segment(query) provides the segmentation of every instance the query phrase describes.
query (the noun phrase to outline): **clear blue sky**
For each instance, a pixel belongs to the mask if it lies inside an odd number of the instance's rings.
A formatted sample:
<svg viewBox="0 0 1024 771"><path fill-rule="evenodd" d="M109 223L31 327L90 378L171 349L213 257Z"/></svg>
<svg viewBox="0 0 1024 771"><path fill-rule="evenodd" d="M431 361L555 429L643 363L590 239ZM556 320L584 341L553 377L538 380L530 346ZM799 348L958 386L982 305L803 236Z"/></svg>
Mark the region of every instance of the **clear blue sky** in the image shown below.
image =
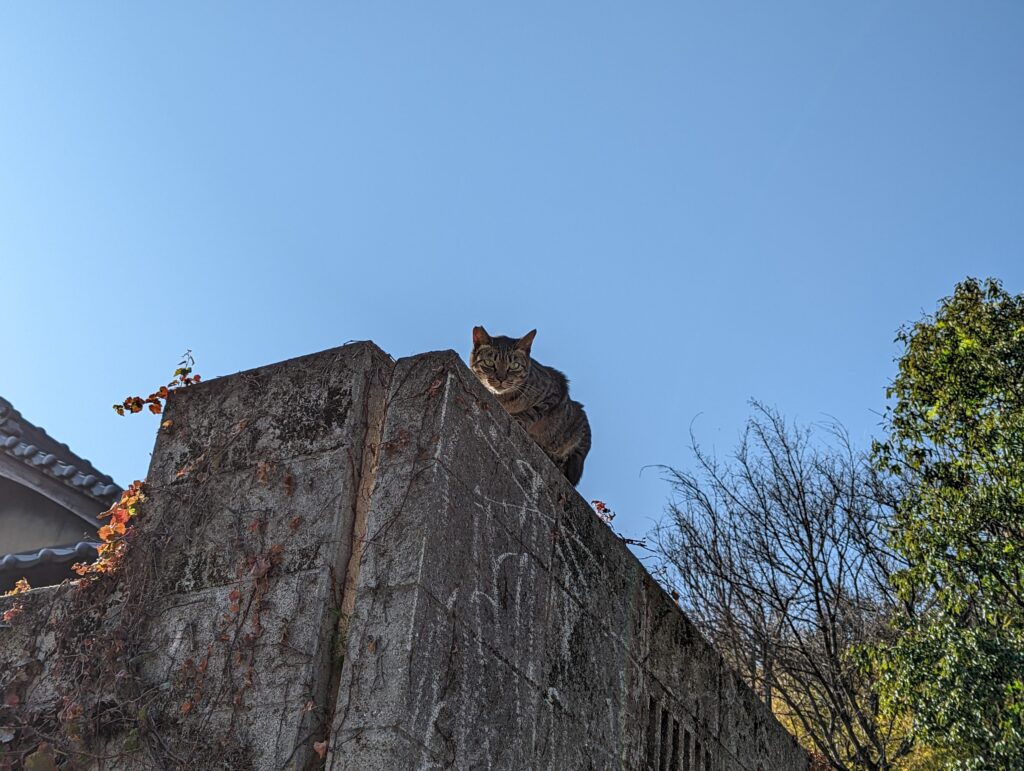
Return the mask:
<svg viewBox="0 0 1024 771"><path fill-rule="evenodd" d="M192 348L207 379L358 339L372 339L395 356L442 348L468 351L473 324L511 335L538 328L534 356L567 372L590 415L595 439L580 491L618 509L620 530L640 536L660 514L670 491L648 464L688 465L687 429L723 452L733 446L755 396L804 421L835 415L865 442L876 428L893 367L895 329L933 307L964 275L999 276L1011 292L1024 292L1024 18L1022 2L875 2L556 3L4 3L0 8L0 277L2 281L0 395L123 484L145 473L157 423L151 415L117 418L110 404L165 382L184 348Z"/></svg>

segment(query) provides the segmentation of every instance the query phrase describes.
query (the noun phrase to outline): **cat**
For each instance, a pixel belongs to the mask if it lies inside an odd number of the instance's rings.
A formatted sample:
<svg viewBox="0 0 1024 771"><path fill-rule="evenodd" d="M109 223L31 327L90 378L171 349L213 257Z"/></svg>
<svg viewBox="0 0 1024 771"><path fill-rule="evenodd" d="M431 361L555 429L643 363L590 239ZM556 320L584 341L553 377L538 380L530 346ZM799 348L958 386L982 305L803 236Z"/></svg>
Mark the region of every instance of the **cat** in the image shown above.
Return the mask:
<svg viewBox="0 0 1024 771"><path fill-rule="evenodd" d="M517 339L503 336L490 336L482 326L476 326L472 332L473 347L470 357L470 367L484 386L495 395L507 412L518 421L573 485L577 485L582 477L584 462L591 446L591 429L583 406L569 397L568 380L562 372L542 364L531 358L530 352L536 329Z"/></svg>

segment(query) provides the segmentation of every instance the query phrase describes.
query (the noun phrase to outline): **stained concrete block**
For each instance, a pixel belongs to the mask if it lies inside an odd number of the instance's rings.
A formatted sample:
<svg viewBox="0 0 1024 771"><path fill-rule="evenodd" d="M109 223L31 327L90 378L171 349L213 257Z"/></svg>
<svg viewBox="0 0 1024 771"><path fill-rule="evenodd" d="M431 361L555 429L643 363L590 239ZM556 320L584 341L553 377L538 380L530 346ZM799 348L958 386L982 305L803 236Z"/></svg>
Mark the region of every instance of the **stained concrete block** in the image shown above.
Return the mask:
<svg viewBox="0 0 1024 771"><path fill-rule="evenodd" d="M359 479L346 458L329 452L266 465L221 473L153 488L146 503L145 529L170 532L167 537L180 548L160 554L163 592L186 593L237 582L250 571L249 560L280 546L280 572L287 573L317 568L344 567L351 547L353 512Z"/></svg>
<svg viewBox="0 0 1024 771"><path fill-rule="evenodd" d="M11 698L34 709L48 709L58 698L60 684L53 671L56 664L57 644L54 628L63 622L66 604L67 587L44 587L35 589L28 593L0 600L0 612L17 606L16 616L7 624L0 623L0 695L5 703L9 703Z"/></svg>
<svg viewBox="0 0 1024 771"><path fill-rule="evenodd" d="M150 473L146 529L165 536L168 547L160 554L160 582L150 613L148 633L155 653L142 662L142 671L155 681L185 682L172 692L196 705L178 719L182 725L201 723L232 734L246 747L257 741L257 768L302 767L314 761L312 744L326 737L325 720L333 709L334 664L339 657L338 626L362 483L372 465L392 360L371 344L356 344L189 388L174 398L166 415L171 425L160 434ZM198 661L207 669L195 696L189 695Z"/></svg>
<svg viewBox="0 0 1024 771"><path fill-rule="evenodd" d="M385 388L391 367L391 358L372 343L353 344L255 369L175 391L165 417L171 424L159 434L146 480L153 486L168 484L199 474L207 475L293 460L308 455L337 451L339 468L357 446L365 428L372 421L378 392Z"/></svg>

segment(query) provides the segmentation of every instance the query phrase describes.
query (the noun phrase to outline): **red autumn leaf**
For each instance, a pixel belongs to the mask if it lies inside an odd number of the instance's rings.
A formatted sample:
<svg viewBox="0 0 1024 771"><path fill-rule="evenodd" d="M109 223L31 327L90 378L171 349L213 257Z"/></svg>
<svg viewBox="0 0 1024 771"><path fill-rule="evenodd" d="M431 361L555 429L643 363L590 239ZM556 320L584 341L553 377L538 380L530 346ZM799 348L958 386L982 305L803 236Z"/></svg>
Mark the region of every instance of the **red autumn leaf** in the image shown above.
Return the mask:
<svg viewBox="0 0 1024 771"><path fill-rule="evenodd" d="M193 704L189 701L186 701L181 704L180 710L182 714L187 714L193 708Z"/></svg>
<svg viewBox="0 0 1024 771"><path fill-rule="evenodd" d="M111 520L110 524L113 526L116 525L124 526L132 515L131 511L122 507L114 509L110 514Z"/></svg>
<svg viewBox="0 0 1024 771"><path fill-rule="evenodd" d="M325 758L327 747L327 741L321 741L319 742L315 742L313 746L314 750L321 759Z"/></svg>
<svg viewBox="0 0 1024 771"><path fill-rule="evenodd" d="M160 403L154 402L149 404L149 410L154 414L160 414L162 410Z"/></svg>

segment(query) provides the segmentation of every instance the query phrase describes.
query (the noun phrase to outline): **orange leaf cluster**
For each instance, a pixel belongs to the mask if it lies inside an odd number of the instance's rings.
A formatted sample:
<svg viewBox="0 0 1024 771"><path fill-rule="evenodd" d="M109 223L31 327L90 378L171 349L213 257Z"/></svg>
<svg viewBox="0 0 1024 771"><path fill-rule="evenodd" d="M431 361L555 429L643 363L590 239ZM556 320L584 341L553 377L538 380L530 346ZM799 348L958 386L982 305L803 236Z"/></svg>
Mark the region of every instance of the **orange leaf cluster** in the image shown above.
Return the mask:
<svg viewBox="0 0 1024 771"><path fill-rule="evenodd" d="M14 588L4 593L2 596L12 596L24 593L29 591L31 587L27 579L23 577L16 582Z"/></svg>
<svg viewBox="0 0 1024 771"><path fill-rule="evenodd" d="M99 529L98 535L102 543L98 550L98 559L92 564L77 563L71 567L78 574L83 576L113 572L118 567L127 547L127 538L135 528L128 522L138 514L138 507L145 499L144 484L137 480L130 485L123 493L121 499L106 512L100 515L100 519L110 517L110 522Z"/></svg>
<svg viewBox="0 0 1024 771"><path fill-rule="evenodd" d="M125 398L122 403L113 405L113 409L120 415L140 413L146 406L154 414L161 414L165 403L171 391L196 384L201 381L201 376L191 374L194 361L190 350L186 352L174 373L173 379L166 386L162 386L155 392L144 398L140 396L130 396Z"/></svg>
<svg viewBox="0 0 1024 771"><path fill-rule="evenodd" d="M2 597L13 596L27 592L31 589L28 580L24 577L16 581L14 588L4 593ZM13 603L0 617L4 623L9 623L19 614L24 610L22 603Z"/></svg>

